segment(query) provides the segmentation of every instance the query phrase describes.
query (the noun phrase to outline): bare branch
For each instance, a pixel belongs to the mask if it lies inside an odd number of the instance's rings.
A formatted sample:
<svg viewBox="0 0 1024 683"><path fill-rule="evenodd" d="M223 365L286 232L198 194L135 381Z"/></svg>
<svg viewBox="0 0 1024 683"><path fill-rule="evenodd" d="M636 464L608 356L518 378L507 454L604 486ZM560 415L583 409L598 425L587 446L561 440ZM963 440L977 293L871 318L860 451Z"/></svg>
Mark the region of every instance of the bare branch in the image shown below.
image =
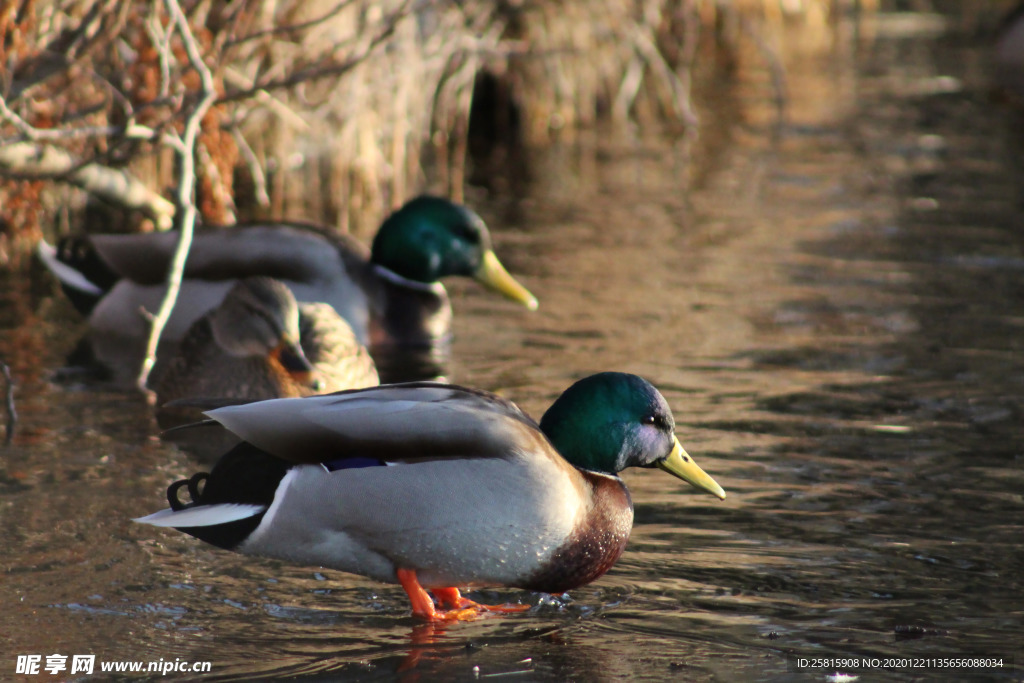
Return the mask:
<svg viewBox="0 0 1024 683"><path fill-rule="evenodd" d="M386 18L384 28L364 45L363 49L339 62L321 62L304 67L284 76L259 83L250 88L227 93L217 100L218 104L247 99L262 91L291 87L304 83L327 77L343 75L360 64L381 44L392 36L400 20L410 12L412 1L408 0Z"/></svg>
<svg viewBox="0 0 1024 683"><path fill-rule="evenodd" d="M74 29L66 29L55 36L51 42L22 64L15 70L8 94L12 101L17 99L30 89L58 73L64 72L102 42L101 38L112 33L116 34L123 22L129 3L118 3L118 0L107 0L92 5ZM103 30L104 21L108 23L107 31ZM20 79L23 74L28 76L27 80ZM120 4L120 11L116 11Z"/></svg>
<svg viewBox="0 0 1024 683"><path fill-rule="evenodd" d="M15 144L19 141L52 141L103 137L116 140L139 140L155 142L162 137L157 131L150 127L130 122L123 126L89 126L52 128L44 129L34 127L7 106L4 97L0 96L0 119L8 122L20 133L20 137L15 140L0 138L0 146ZM173 140L163 139L165 143L175 146Z"/></svg>
<svg viewBox="0 0 1024 683"><path fill-rule="evenodd" d="M309 125L305 119L281 99L265 91L254 88L253 83L243 75L228 67L224 69L223 77L226 82L251 91L255 91L254 99L257 103L270 109L285 121L298 130L308 131Z"/></svg>
<svg viewBox="0 0 1024 683"><path fill-rule="evenodd" d="M156 141L160 136L157 131L147 126L132 123L125 126L89 126L65 128L40 129L29 127L25 129L19 128L23 138L35 142L68 140L84 138L117 138L129 140ZM0 138L0 145L17 144L12 140Z"/></svg>
<svg viewBox="0 0 1024 683"><path fill-rule="evenodd" d="M177 203L181 210L180 230L181 235L167 275L168 290L160 307L153 319L145 356L137 381L137 386L144 391L151 371L155 364L157 348L161 334L176 303L191 242L197 212L194 199L196 181L195 168L195 150L202 120L216 99L214 79L203 59L187 20L177 0L164 0L164 4L181 39L191 65L200 77L200 99L186 120L183 134L181 138L183 149L179 152L180 160L177 194Z"/></svg>
<svg viewBox="0 0 1024 683"><path fill-rule="evenodd" d="M14 432L18 419L14 398L14 383L8 365L0 360L0 370L5 380L5 403L7 415L5 439L5 445L9 446L12 442L14 436Z"/></svg>
<svg viewBox="0 0 1024 683"><path fill-rule="evenodd" d="M21 134L30 138L36 129L27 122L15 112L8 107L3 97L0 97L0 119L6 121L15 127Z"/></svg>
<svg viewBox="0 0 1024 683"><path fill-rule="evenodd" d="M160 97L169 97L170 80L170 60L171 50L170 43L173 31L164 29L160 20L159 13L153 12L145 22L144 26L148 36L156 48L159 59L161 77L160 81L161 85Z"/></svg>
<svg viewBox="0 0 1024 683"><path fill-rule="evenodd" d="M765 39L763 34L747 17L741 17L740 26L743 30L752 40L768 66L772 81L777 117L780 124L784 122L789 98L786 76L786 71L778 54Z"/></svg>
<svg viewBox="0 0 1024 683"><path fill-rule="evenodd" d="M292 25L278 26L256 32L226 41L223 46L226 49L254 40L265 37L297 32L314 27L325 22L335 16L348 6L352 4L353 0L343 0L319 17L300 23Z"/></svg>
<svg viewBox="0 0 1024 683"><path fill-rule="evenodd" d="M267 179L254 151L237 126L232 126L231 131L239 150L241 157L244 161L253 181L255 198L260 207L268 207L271 201L267 189Z"/></svg>
<svg viewBox="0 0 1024 683"><path fill-rule="evenodd" d="M144 184L126 173L93 163L78 165L68 152L53 145L23 142L0 146L0 174L26 179L61 179L109 201L127 208L141 211L153 219L159 229L164 230L171 227L175 210L174 204L148 189Z"/></svg>

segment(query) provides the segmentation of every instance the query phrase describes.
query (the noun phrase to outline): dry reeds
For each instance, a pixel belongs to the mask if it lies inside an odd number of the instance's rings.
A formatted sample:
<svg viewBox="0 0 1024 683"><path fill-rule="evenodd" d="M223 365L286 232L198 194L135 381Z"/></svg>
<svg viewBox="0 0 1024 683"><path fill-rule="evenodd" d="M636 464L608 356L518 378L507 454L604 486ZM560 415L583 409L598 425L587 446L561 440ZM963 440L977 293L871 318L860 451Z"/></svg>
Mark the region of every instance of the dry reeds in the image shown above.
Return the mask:
<svg viewBox="0 0 1024 683"><path fill-rule="evenodd" d="M499 82L520 123L518 142L536 145L605 117L618 122L657 119L693 126L688 79L701 17L712 22L720 4L711 0L467 0L462 2L398 0L251 0L232 3L200 0L183 4L218 88L218 100L204 121L197 149L200 210L207 221L224 222L239 216L311 218L356 231L377 225L383 214L412 194L427 189L461 198L474 89L482 73ZM173 156L163 148L161 131L175 130L199 84L167 26L166 12L160 0L23 0L0 11L0 57L14 68L0 80L0 140L55 144L81 161L127 169L155 192L167 196L174 179ZM765 13L775 6L824 6L828 0L759 0ZM125 134L131 124L153 132L152 136ZM15 194L9 181L0 191L10 200ZM51 131L44 139L32 132Z"/></svg>

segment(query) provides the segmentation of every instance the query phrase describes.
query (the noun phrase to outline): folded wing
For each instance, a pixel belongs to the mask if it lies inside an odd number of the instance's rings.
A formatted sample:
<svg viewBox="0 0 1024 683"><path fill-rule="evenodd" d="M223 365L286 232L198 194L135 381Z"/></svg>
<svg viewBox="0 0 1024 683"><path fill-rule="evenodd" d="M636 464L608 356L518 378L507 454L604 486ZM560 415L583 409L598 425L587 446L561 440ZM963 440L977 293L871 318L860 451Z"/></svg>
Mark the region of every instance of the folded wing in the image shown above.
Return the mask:
<svg viewBox="0 0 1024 683"><path fill-rule="evenodd" d="M424 382L385 386L300 399L281 399L215 409L205 413L230 431L268 453L293 463L315 463L351 456L374 457L387 462L458 457L505 457L518 452L552 449L534 421L512 403L495 395L446 384Z"/></svg>
<svg viewBox="0 0 1024 683"><path fill-rule="evenodd" d="M257 275L308 283L320 278L330 277L338 271L338 248L319 233L294 226L268 225L217 229L200 229L195 235L185 271L185 277L215 280L234 279ZM96 251L112 270L123 277L140 284L161 284L179 239L177 233L146 233L126 235L94 235L89 238Z"/></svg>

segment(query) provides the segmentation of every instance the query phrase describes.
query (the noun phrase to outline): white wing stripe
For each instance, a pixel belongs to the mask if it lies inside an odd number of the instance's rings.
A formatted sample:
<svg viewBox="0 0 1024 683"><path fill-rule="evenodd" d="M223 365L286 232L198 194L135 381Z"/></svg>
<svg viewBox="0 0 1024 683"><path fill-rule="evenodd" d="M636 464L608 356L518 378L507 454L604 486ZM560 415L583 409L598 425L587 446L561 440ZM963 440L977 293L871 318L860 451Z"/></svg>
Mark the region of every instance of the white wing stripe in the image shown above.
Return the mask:
<svg viewBox="0 0 1024 683"><path fill-rule="evenodd" d="M147 516L134 519L133 521L160 527L191 527L214 526L247 518L259 514L267 509L266 505L243 504L214 504L187 508L182 510L165 509Z"/></svg>
<svg viewBox="0 0 1024 683"><path fill-rule="evenodd" d="M40 258L51 272L62 282L66 285L73 288L92 295L99 296L103 294L103 290L83 276L80 272L58 260L56 248L41 240L37 248L37 252Z"/></svg>

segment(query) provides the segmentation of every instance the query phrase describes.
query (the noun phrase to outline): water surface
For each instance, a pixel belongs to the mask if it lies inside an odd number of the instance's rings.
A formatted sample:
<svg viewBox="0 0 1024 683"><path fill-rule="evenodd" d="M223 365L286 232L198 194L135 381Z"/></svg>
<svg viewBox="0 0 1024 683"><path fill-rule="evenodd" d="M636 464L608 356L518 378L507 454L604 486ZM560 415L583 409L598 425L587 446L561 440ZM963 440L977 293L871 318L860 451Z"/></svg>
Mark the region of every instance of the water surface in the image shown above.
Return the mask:
<svg viewBox="0 0 1024 683"><path fill-rule="evenodd" d="M941 16L917 25L902 15L883 15L857 33L843 24L833 47L785 52L789 99L782 120L773 105L770 72L751 55L735 81L708 73L700 92L703 126L699 141L642 135L629 139L602 136L535 155L514 193L470 196L492 226L501 258L542 301L538 313L525 312L469 284L452 284L456 334L445 370L451 380L502 392L537 417L561 390L581 375L612 368L651 378L673 405L684 446L730 493L725 502L697 494L655 470L625 473L637 508L634 532L624 557L607 576L559 601L513 590L478 594L482 600L521 599L537 606L526 614L435 628L412 621L402 589L335 572L243 558L128 520L162 507L165 485L201 467L159 439L147 405L130 392L56 372L84 329L43 272L4 274L0 354L13 368L20 421L0 468L2 678L12 676L16 654L94 654L101 660L210 660L216 677L307 676L322 679L468 680L503 673L521 680L824 680L824 672L794 673L786 656L994 655L1018 661L1000 677L1021 679L1024 404L1024 238L1022 234L1021 115L990 100L985 52ZM903 670L867 672L871 680L943 675Z"/></svg>

